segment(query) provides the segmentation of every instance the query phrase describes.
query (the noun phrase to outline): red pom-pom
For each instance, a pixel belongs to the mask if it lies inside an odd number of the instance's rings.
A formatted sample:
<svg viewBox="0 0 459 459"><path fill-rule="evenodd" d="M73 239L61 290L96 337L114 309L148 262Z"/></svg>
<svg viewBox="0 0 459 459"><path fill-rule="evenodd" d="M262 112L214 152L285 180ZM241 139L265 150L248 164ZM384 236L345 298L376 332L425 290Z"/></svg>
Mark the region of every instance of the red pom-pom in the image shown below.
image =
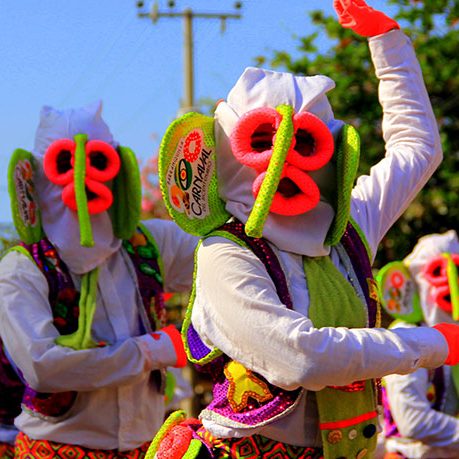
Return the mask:
<svg viewBox="0 0 459 459"><path fill-rule="evenodd" d="M313 179L306 173L294 166L284 166L284 168L278 188L275 194L270 208L270 212L286 216L298 215L306 212L316 207L320 199L320 191ZM256 197L266 174L262 172L255 180L252 188L254 196Z"/></svg>
<svg viewBox="0 0 459 459"><path fill-rule="evenodd" d="M86 179L85 183L86 189L88 208L88 212L91 214L95 214L100 213L108 209L111 205L113 201L113 196L111 190L105 185L99 182L93 181L95 180ZM62 199L65 205L66 205L72 210L77 211L78 208L76 198L74 183L72 182L65 186L62 192Z"/></svg>
<svg viewBox="0 0 459 459"><path fill-rule="evenodd" d="M276 131L281 120L281 115L274 109L266 107L249 111L240 118L230 137L231 148L234 155L239 162L258 171L266 170L272 155L273 139Z"/></svg>
<svg viewBox="0 0 459 459"><path fill-rule="evenodd" d="M443 256L440 255L431 259L426 265L423 271L423 274L425 278L431 285L436 286L440 286L448 283L447 275L446 271L447 265L447 259Z"/></svg>
<svg viewBox="0 0 459 459"><path fill-rule="evenodd" d="M182 458L188 449L192 438L192 432L187 426L177 425L170 430L162 441L156 455L158 459L173 459Z"/></svg>
<svg viewBox="0 0 459 459"><path fill-rule="evenodd" d="M52 143L47 149L44 156L43 163L44 171L46 176L51 182L61 186L69 184L73 179L74 172L73 168L75 147L76 145L74 141L70 139L61 139Z"/></svg>
<svg viewBox="0 0 459 459"><path fill-rule="evenodd" d="M105 182L114 178L118 174L120 167L120 159L118 154L112 146L105 142L98 140L92 140L87 143L85 148L86 152L86 177L101 182Z"/></svg>
<svg viewBox="0 0 459 459"><path fill-rule="evenodd" d="M310 112L302 112L295 115L293 119L295 134L293 143L287 157L287 162L303 170L316 170L326 165L330 160L334 151L334 141L331 132L324 122Z"/></svg>

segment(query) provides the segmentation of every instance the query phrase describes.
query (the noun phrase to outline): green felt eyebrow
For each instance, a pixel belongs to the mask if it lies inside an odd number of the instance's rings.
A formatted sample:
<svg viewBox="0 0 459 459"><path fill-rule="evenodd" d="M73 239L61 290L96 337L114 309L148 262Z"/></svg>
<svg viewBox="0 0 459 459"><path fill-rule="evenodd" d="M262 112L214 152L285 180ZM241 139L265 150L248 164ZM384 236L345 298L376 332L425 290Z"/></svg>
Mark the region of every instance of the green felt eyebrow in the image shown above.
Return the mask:
<svg viewBox="0 0 459 459"><path fill-rule="evenodd" d="M282 172L294 132L293 122L292 118L294 111L293 107L286 105L279 105L276 109L282 117L282 120L277 131L270 162L252 210L247 221L245 228L246 234L251 237L261 237L266 220L268 216L273 199L278 187Z"/></svg>
<svg viewBox="0 0 459 459"><path fill-rule="evenodd" d="M86 163L86 156L85 145L88 139L87 134L78 134L73 137L76 143L74 170L74 179L75 195L77 206L77 211L80 230L80 244L85 247L90 247L94 246L94 243L86 194L85 187Z"/></svg>

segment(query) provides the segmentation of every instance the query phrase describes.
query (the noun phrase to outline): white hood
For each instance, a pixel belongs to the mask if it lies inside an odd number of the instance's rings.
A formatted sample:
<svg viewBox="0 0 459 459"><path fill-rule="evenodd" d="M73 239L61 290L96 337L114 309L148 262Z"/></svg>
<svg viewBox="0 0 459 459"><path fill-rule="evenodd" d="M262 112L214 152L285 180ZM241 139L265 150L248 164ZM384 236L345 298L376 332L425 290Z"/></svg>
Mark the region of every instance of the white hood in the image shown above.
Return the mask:
<svg viewBox="0 0 459 459"><path fill-rule="evenodd" d="M94 246L90 248L80 246L80 233L77 213L65 206L61 198L62 188L50 182L45 175L42 167L44 154L51 143L62 138L72 138L77 134L82 133L87 134L89 140L98 139L117 147L108 127L101 117L102 103L98 102L81 108L73 109L59 110L46 106L41 111L39 125L37 129L33 153L37 161L36 186L42 218L42 225L45 233L71 271L78 274L86 273L99 265L112 254L120 248L121 241L114 236L111 221L107 212L90 216L94 241Z"/></svg>
<svg viewBox="0 0 459 459"><path fill-rule="evenodd" d="M335 87L333 80L324 76L305 77L248 67L244 72L228 95L227 101L219 104L215 113L215 128L217 155L217 169L220 195L225 202L227 211L246 224L255 200L252 193L252 184L257 175L255 171L237 161L231 151L229 137L240 117L245 113L256 108L265 107L275 108L282 104L291 105L296 112L308 111L319 117L328 127L336 138L344 123L334 119L333 112L326 96L327 92ZM323 245L334 216L334 210L330 204L322 201L312 211L298 216L284 216L270 213L263 229L263 236L283 250L313 257L328 255L331 247Z"/></svg>
<svg viewBox="0 0 459 459"><path fill-rule="evenodd" d="M433 234L421 237L412 252L405 258L404 262L408 267L412 276L418 287L421 305L426 323L431 326L443 322L454 323L451 315L439 308L434 301L435 288L427 281L423 274L423 270L430 260L444 253L454 253L459 254L459 242L457 234L454 229L442 234Z"/></svg>

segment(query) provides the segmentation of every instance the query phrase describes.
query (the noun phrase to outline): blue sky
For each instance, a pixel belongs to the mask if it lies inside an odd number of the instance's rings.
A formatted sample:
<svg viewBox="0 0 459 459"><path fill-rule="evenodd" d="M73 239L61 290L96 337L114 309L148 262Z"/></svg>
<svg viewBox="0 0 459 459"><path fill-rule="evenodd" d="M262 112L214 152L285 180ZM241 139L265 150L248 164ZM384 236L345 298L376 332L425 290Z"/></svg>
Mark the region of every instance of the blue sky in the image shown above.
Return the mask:
<svg viewBox="0 0 459 459"><path fill-rule="evenodd" d="M145 159L155 155L164 130L177 114L183 94L182 20L162 18L155 25L148 19L138 19L135 0L0 0L0 222L11 221L6 185L6 171L9 158L15 148L31 149L41 107L46 104L60 108L81 106L99 99L104 101L104 117L117 141L132 148L140 158ZM226 32L221 34L219 20L194 20L195 66L195 98L224 98L244 68L253 64L257 54L270 55L272 50L280 49L295 53L297 44L294 37L304 35L312 30L308 14L310 10L321 9L333 15L332 0L245 0L241 10L242 20L227 20ZM200 12L233 12L234 0L176 0L176 12L188 7ZM386 2L375 0L371 5L387 10ZM167 0L159 0L160 10L167 10Z"/></svg>

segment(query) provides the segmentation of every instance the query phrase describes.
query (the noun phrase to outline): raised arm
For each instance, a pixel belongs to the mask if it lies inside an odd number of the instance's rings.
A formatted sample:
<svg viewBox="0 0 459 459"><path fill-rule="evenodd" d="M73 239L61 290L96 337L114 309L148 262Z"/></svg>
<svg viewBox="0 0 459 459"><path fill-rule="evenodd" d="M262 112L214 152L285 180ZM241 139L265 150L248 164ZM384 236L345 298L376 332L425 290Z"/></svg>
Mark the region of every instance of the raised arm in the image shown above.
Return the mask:
<svg viewBox="0 0 459 459"><path fill-rule="evenodd" d="M386 152L384 159L371 168L370 176L360 176L352 195L352 214L364 231L374 254L381 239L422 188L441 162L442 153L438 128L424 84L420 67L409 39L400 31L397 23L381 12L371 8L362 0L335 0L334 4L341 24L368 38L371 54L379 84L379 98L383 111L383 121L382 126Z"/></svg>
<svg viewBox="0 0 459 459"><path fill-rule="evenodd" d="M332 328L334 327L315 328L309 318L298 312L289 309L281 303L272 280L267 276L265 267L250 250L242 248L235 243L221 238L213 237L204 241L199 249L195 304L192 315L193 325L205 342L218 348L233 359L263 376L273 384L290 390L300 386L310 390L319 390L328 385L346 385L357 380L375 378L391 373L409 373L420 367L432 368L441 365L445 361L448 348L445 341L438 332L427 327L393 330Z"/></svg>

